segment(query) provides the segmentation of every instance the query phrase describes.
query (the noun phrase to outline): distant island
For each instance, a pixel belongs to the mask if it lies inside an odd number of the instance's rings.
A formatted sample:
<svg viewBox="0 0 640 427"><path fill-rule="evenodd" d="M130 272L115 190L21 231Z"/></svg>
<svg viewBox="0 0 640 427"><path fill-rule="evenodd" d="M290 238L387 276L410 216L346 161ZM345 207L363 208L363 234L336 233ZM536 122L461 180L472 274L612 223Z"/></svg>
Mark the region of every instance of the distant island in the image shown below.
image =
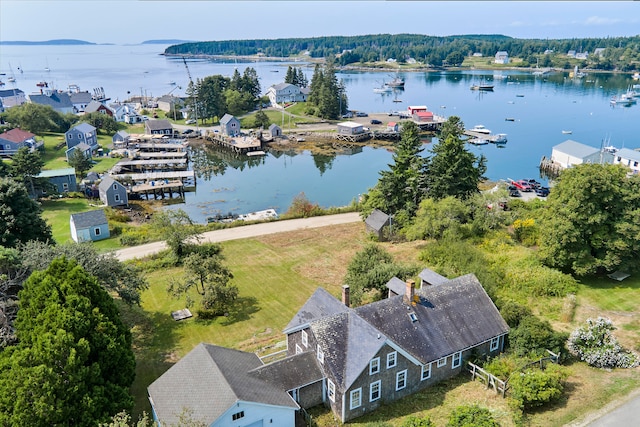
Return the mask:
<svg viewBox="0 0 640 427"><path fill-rule="evenodd" d="M192 43L191 41L174 39L168 39L164 40L152 40L144 41L140 44L158 44L169 45L187 43Z"/></svg>
<svg viewBox="0 0 640 427"><path fill-rule="evenodd" d="M81 40L71 39L53 39L55 40L39 41L0 41L0 45L95 45L96 43Z"/></svg>

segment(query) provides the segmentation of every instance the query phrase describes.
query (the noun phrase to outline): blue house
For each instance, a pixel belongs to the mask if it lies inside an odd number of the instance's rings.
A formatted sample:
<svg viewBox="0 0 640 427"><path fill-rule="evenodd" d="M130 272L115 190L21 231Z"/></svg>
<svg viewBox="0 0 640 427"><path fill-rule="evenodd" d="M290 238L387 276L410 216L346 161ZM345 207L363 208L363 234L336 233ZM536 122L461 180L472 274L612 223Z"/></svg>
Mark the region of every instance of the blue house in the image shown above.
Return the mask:
<svg viewBox="0 0 640 427"><path fill-rule="evenodd" d="M110 235L107 218L104 210L100 209L71 215L70 222L71 237L76 242L95 241L108 238Z"/></svg>
<svg viewBox="0 0 640 427"><path fill-rule="evenodd" d="M221 130L222 134L227 136L234 137L240 135L240 121L233 116L229 114L225 114L220 121Z"/></svg>
<svg viewBox="0 0 640 427"><path fill-rule="evenodd" d="M126 187L109 176L105 176L100 183L98 187L99 191L99 196L103 204L111 207L116 206L124 206L128 205L128 196Z"/></svg>
<svg viewBox="0 0 640 427"><path fill-rule="evenodd" d="M81 143L85 143L93 150L98 149L97 135L97 131L95 127L87 123L81 123L65 132L65 138L66 144L68 149L72 148Z"/></svg>
<svg viewBox="0 0 640 427"><path fill-rule="evenodd" d="M55 192L61 194L76 191L77 189L75 170L74 168L64 168L66 169L44 170L38 176L38 178L47 179L50 184L55 188Z"/></svg>

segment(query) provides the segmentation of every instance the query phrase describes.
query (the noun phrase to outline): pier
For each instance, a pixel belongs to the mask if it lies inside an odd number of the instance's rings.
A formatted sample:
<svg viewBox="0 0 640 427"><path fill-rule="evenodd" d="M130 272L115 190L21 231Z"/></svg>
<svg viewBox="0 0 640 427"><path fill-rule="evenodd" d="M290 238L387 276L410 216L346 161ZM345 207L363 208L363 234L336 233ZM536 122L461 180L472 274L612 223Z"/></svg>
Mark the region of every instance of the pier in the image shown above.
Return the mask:
<svg viewBox="0 0 640 427"><path fill-rule="evenodd" d="M493 143L502 142L500 139L502 134L488 134L480 132L476 132L471 130L465 130L464 135L472 139L483 139L489 142Z"/></svg>
<svg viewBox="0 0 640 427"><path fill-rule="evenodd" d="M205 137L206 140L216 145L230 150L239 154L247 154L254 151L262 151L263 148L262 139L252 136L245 136L245 135L233 137L222 135L218 133L209 132Z"/></svg>
<svg viewBox="0 0 640 427"><path fill-rule="evenodd" d="M135 185L130 188L130 193L136 194L140 196L144 195L146 200L150 200L150 196L153 196L153 200L169 198L174 199L174 193L177 193L177 198L184 198L185 194L185 186L181 180L165 180L163 181L152 181L142 184Z"/></svg>
<svg viewBox="0 0 640 427"><path fill-rule="evenodd" d="M181 170L186 170L188 166L188 158L179 158L177 159L161 159L139 160L126 160L118 162L111 171L118 174L144 172L157 172Z"/></svg>

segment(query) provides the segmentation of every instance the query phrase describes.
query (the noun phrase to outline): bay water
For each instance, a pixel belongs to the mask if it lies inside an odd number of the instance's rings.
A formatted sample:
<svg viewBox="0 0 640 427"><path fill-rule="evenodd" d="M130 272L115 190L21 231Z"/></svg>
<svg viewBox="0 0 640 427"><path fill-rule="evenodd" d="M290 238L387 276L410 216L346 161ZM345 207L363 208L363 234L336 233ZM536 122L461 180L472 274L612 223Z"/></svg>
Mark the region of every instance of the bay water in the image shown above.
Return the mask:
<svg viewBox="0 0 640 427"><path fill-rule="evenodd" d="M506 70L499 71L479 70L399 73L406 81L404 91L386 94L374 93L373 89L395 77L395 72L339 71L336 77L345 84L350 109L372 113L404 110L410 105L425 105L436 114L444 116L458 115L468 128L482 124L496 133L507 133L509 142L501 149L494 145L468 146L469 150L487 157L487 178L496 181L502 179L540 178L538 168L542 156L550 156L552 147L570 139L598 148L603 144L629 148L640 148L640 106L611 107L610 98L623 92L633 83L629 74L591 73L580 79L570 79L567 72L535 77L530 71ZM196 192L187 193L185 202L171 207L184 209L195 221L204 222L208 216L231 213L240 214L271 208L282 214L289 206L294 197L303 192L309 200L324 207L347 205L376 184L380 173L392 160L392 153L384 149L364 148L327 157L308 152L269 153L261 158L236 157L210 150L197 156L193 164L204 166L198 174ZM3 89L18 88L28 94L37 90L37 82L44 81L63 91L70 85L78 85L83 91L101 87L112 100L123 100L132 95L159 96L165 94L184 95L188 82L187 69L180 58L168 58L162 55L165 45L111 45L49 46L0 46L0 79L6 83ZM188 60L189 72L194 80L216 74L231 76L236 68L241 74L248 67L256 68L263 93L272 85L283 82L288 65L301 67L310 81L314 67L302 62L260 62ZM481 82L494 84L492 92L470 90L470 86ZM432 137L424 146L424 155L428 157L430 145L438 141ZM8 75L15 75L16 83L7 83Z"/></svg>

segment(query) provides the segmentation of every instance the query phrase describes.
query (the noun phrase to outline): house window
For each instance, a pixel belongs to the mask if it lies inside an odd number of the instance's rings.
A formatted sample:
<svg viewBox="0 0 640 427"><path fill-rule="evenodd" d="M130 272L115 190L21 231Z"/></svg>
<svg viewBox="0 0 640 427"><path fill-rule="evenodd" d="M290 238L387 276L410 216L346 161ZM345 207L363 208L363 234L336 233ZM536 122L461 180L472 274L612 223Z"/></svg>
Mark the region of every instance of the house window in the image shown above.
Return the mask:
<svg viewBox="0 0 640 427"><path fill-rule="evenodd" d="M634 161L634 167L637 167L639 163L638 161Z"/></svg>
<svg viewBox="0 0 640 427"><path fill-rule="evenodd" d="M461 364L461 352L457 352L459 353L455 353L452 358L452 369L459 367Z"/></svg>
<svg viewBox="0 0 640 427"><path fill-rule="evenodd" d="M328 395L329 399L333 402L335 402L335 384L330 380L328 380Z"/></svg>
<svg viewBox="0 0 640 427"><path fill-rule="evenodd" d="M362 400L362 390L363 389L360 388L353 390L350 393L350 409L352 410L357 408L361 406Z"/></svg>
<svg viewBox="0 0 640 427"><path fill-rule="evenodd" d="M431 377L431 364L427 364L422 366L421 377L421 381L428 379Z"/></svg>
<svg viewBox="0 0 640 427"><path fill-rule="evenodd" d="M295 347L296 354L298 354L302 353L302 349L301 348L297 343Z"/></svg>
<svg viewBox="0 0 640 427"><path fill-rule="evenodd" d="M446 365L446 363L447 357L446 357L439 359L437 362L437 367L441 367Z"/></svg>
<svg viewBox="0 0 640 427"><path fill-rule="evenodd" d="M380 372L380 359L378 356L370 361L370 375L372 375Z"/></svg>
<svg viewBox="0 0 640 427"><path fill-rule="evenodd" d="M118 189L117 184L114 184L113 186L113 190L117 190Z"/></svg>
<svg viewBox="0 0 640 427"><path fill-rule="evenodd" d="M306 347L308 347L308 336L306 332L306 331L303 330L301 334L301 336L302 344Z"/></svg>
<svg viewBox="0 0 640 427"><path fill-rule="evenodd" d="M97 226L94 230L94 234L97 236L99 236L101 233L100 227L99 229Z"/></svg>
<svg viewBox="0 0 640 427"><path fill-rule="evenodd" d="M376 381L370 384L370 402L372 402L379 399L380 398L381 384L381 380Z"/></svg>
<svg viewBox="0 0 640 427"><path fill-rule="evenodd" d="M406 387L407 371L408 370L404 370L399 372L396 374L396 391L400 390Z"/></svg>
<svg viewBox="0 0 640 427"><path fill-rule="evenodd" d="M492 338L490 344L490 351L494 351L498 349L499 345L500 338L498 337L494 337L496 338Z"/></svg>
<svg viewBox="0 0 640 427"><path fill-rule="evenodd" d="M244 411L242 411L232 414L232 420L235 421L244 417Z"/></svg>
<svg viewBox="0 0 640 427"><path fill-rule="evenodd" d="M114 200L117 202L121 201L120 200L120 196L119 194L115 194L114 196Z"/></svg>
<svg viewBox="0 0 640 427"><path fill-rule="evenodd" d="M317 359L322 363L324 363L324 354L322 350L318 344L317 351Z"/></svg>
<svg viewBox="0 0 640 427"><path fill-rule="evenodd" d="M394 351L394 352L388 354L387 357L387 369L395 367L397 363L397 352Z"/></svg>
<svg viewBox="0 0 640 427"><path fill-rule="evenodd" d="M64 183L62 184L63 190L64 191L68 191L69 187L69 184L68 183Z"/></svg>

